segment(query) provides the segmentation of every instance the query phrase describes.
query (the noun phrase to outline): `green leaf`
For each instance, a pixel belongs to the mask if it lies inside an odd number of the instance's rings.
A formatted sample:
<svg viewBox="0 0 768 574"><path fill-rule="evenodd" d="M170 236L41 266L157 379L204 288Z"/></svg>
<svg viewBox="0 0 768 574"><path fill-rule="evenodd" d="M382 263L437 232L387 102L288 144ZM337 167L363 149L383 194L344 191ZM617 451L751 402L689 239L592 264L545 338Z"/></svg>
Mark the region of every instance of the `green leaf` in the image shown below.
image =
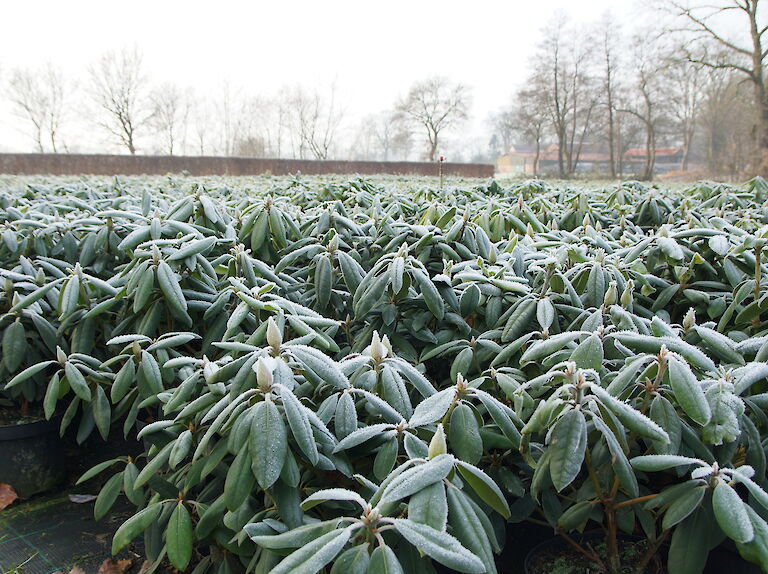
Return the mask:
<svg viewBox="0 0 768 574"><path fill-rule="evenodd" d="M279 477L288 453L287 436L285 425L276 405L271 401L263 401L256 405L249 435L250 454L253 473L261 488L266 489L271 487Z"/></svg>
<svg viewBox="0 0 768 574"><path fill-rule="evenodd" d="M93 415L96 426L102 438L106 441L108 436L111 422L111 409L109 401L102 387L97 385L93 398L92 407Z"/></svg>
<svg viewBox="0 0 768 574"><path fill-rule="evenodd" d="M331 488L321 490L314 493L308 497L302 502L301 507L303 510L307 510L317 505L330 500L337 501L344 501L355 502L363 511L367 505L365 500L358 494L350 490L342 488Z"/></svg>
<svg viewBox="0 0 768 574"><path fill-rule="evenodd" d="M194 539L193 540L192 522L189 514L182 501L179 501L170 518L166 530L166 546L168 558L172 565L176 568L182 571L186 569L191 559Z"/></svg>
<svg viewBox="0 0 768 574"><path fill-rule="evenodd" d="M452 485L448 485L447 490L449 510L449 521L451 532L465 547L482 560L488 574L496 574L496 568L493 554L494 550L500 551L493 526L483 510L474 502L468 494Z"/></svg>
<svg viewBox="0 0 768 574"><path fill-rule="evenodd" d="M711 522L712 518L711 511L707 512L705 508L700 507L674 529L672 535L667 565L668 571L678 574L701 574L707 561L710 548L710 533L712 526Z"/></svg>
<svg viewBox="0 0 768 574"><path fill-rule="evenodd" d="M95 502L94 509L94 519L99 520L105 516L114 504L118 497L123 483L123 473L117 473L108 479L100 491Z"/></svg>
<svg viewBox="0 0 768 574"><path fill-rule="evenodd" d="M482 561L467 549L455 538L448 533L439 531L427 525L418 523L408 519L393 519L394 527L400 535L411 544L438 562L459 572L472 573L484 573L486 569Z"/></svg>
<svg viewBox="0 0 768 574"><path fill-rule="evenodd" d="M408 504L408 518L413 521L421 524L425 524L437 530L441 531L445 530L448 514L448 506L446 494L446 488L442 482L438 482L426 487L412 495Z"/></svg>
<svg viewBox="0 0 768 574"><path fill-rule="evenodd" d="M448 436L451 448L458 458L469 463L477 463L483 455L483 443L479 431L479 427L472 408L462 401L456 406L451 414L449 431Z"/></svg>
<svg viewBox="0 0 768 574"><path fill-rule="evenodd" d="M78 485L92 478L106 469L115 464L122 461L123 459L118 458L106 461L105 461L94 466L87 471L79 478L75 484Z"/></svg>
<svg viewBox="0 0 768 574"><path fill-rule="evenodd" d="M454 458L449 455L440 455L422 464L408 469L394 477L384 490L381 497L381 504L397 501L407 497L436 482L442 481L454 467Z"/></svg>
<svg viewBox="0 0 768 574"><path fill-rule="evenodd" d="M510 510L505 498L500 489L488 475L480 469L470 464L463 461L457 461L457 467L462 477L469 485L474 492L488 505L505 518L510 518Z"/></svg>
<svg viewBox="0 0 768 574"><path fill-rule="evenodd" d="M177 276L166 262L161 260L157 267L157 277L160 288L170 308L172 314L186 323L191 325L191 320L187 313L187 302L179 284Z"/></svg>
<svg viewBox="0 0 768 574"><path fill-rule="evenodd" d="M37 301L41 299L50 291L68 278L62 277L44 285L45 286L40 287L32 293L24 297L9 309L8 313L17 313L22 310L25 309Z"/></svg>
<svg viewBox="0 0 768 574"><path fill-rule="evenodd" d="M252 490L255 479L251 466L251 456L248 444L242 446L232 463L227 472L224 487L224 494L226 501L227 508L232 511L243 505L250 495ZM280 466L275 465L279 476Z"/></svg>
<svg viewBox="0 0 768 574"><path fill-rule="evenodd" d="M439 321L443 320L444 314L444 302L432 280L425 272L418 270L414 270L412 274L419 286L422 297L423 297L427 307L430 311Z"/></svg>
<svg viewBox="0 0 768 574"><path fill-rule="evenodd" d="M271 535L255 534L254 524L245 525L244 530L251 540L258 545L271 550L281 550L295 548L300 548L320 537L335 531L339 523L338 519L324 521L306 524L279 534Z"/></svg>
<svg viewBox="0 0 768 574"><path fill-rule="evenodd" d="M685 491L670 504L665 513L662 525L663 530L669 529L676 525L686 518L700 506L707 489L706 485L695 485Z"/></svg>
<svg viewBox="0 0 768 574"><path fill-rule="evenodd" d="M355 447L372 438L377 437L386 431L393 428L393 424L382 423L378 423L370 426L360 428L342 439L336 446L334 450L335 453Z"/></svg>
<svg viewBox="0 0 768 574"><path fill-rule="evenodd" d="M393 550L388 546L384 545L375 548L371 555L369 564L367 574L405 574L401 564Z"/></svg>
<svg viewBox="0 0 768 574"><path fill-rule="evenodd" d="M586 440L587 430L586 421L582 412L571 408L563 414L557 422L551 434L547 448L552 452L550 460L550 471L553 483L559 493L572 482L580 472L586 451Z"/></svg>
<svg viewBox="0 0 768 574"><path fill-rule="evenodd" d="M149 526L155 522L159 515L163 505L158 503L155 503L140 511L131 517L118 528L113 538L112 545L112 555L116 554L126 546L134 539L145 531Z"/></svg>
<svg viewBox="0 0 768 574"><path fill-rule="evenodd" d="M352 530L348 527L342 530L334 530L309 542L291 554L283 560L272 570L270 574L315 574L336 557L350 538Z"/></svg>
<svg viewBox="0 0 768 574"><path fill-rule="evenodd" d="M628 404L613 397L604 390L598 385L591 383L589 385L592 392L598 397L605 407L615 414L618 419L629 429L642 436L658 441L668 443L670 439L666 432L653 421Z"/></svg>
<svg viewBox="0 0 768 574"><path fill-rule="evenodd" d="M750 506L744 506L747 512L755 532L755 536L752 541L745 544L737 543L737 547L741 556L747 560L756 564L763 565L768 564L768 525Z"/></svg>
<svg viewBox="0 0 768 574"><path fill-rule="evenodd" d="M4 388L7 390L29 379L50 365L55 364L57 361L50 360L48 361L44 361L31 366L23 370L10 380Z"/></svg>
<svg viewBox="0 0 768 574"><path fill-rule="evenodd" d="M330 572L330 574L367 574L370 561L368 550L369 545L367 543L354 546L346 550L335 560Z"/></svg>
<svg viewBox="0 0 768 574"><path fill-rule="evenodd" d="M718 524L725 534L736 542L744 544L749 542L754 538L755 532L744 504L735 490L725 482L720 481L714 489L712 501L714 514Z"/></svg>
<svg viewBox="0 0 768 574"><path fill-rule="evenodd" d="M18 319L5 328L2 339L2 343L3 361L8 372L14 373L24 361L26 354L26 349L27 345L25 329L21 321Z"/></svg>
<svg viewBox="0 0 768 574"><path fill-rule="evenodd" d="M390 474L396 463L399 450L399 445L397 437L393 436L384 442L379 449L374 459L373 474L377 479L381 480Z"/></svg>
<svg viewBox="0 0 768 574"><path fill-rule="evenodd" d="M668 360L669 380L677 402L691 419L701 425L707 424L711 417L711 410L701 387L693 372L687 363L670 354Z"/></svg>
<svg viewBox="0 0 768 574"><path fill-rule="evenodd" d="M91 390L81 372L71 363L67 361L64 366L66 378L70 386L76 395L85 402L90 402L92 395Z"/></svg>
<svg viewBox="0 0 768 574"><path fill-rule="evenodd" d="M286 387L280 386L280 396L282 400L286 415L292 434L298 445L312 465L316 465L319 459L319 455L316 442L313 435L310 421L304 407L296 397L291 390Z"/></svg>
<svg viewBox="0 0 768 574"><path fill-rule="evenodd" d="M579 368L586 369L592 369L598 371L601 369L604 356L603 343L598 335L591 335L578 345L571 355L570 360L576 363Z"/></svg>
<svg viewBox="0 0 768 574"><path fill-rule="evenodd" d="M416 406L408 424L412 427L416 427L426 425L440 420L448 410L453 401L456 394L455 386L438 392L425 399Z"/></svg>
<svg viewBox="0 0 768 574"><path fill-rule="evenodd" d="M696 465L701 466L703 465L701 460L695 458L673 455L646 455L632 458L630 462L635 469L648 472L652 472L664 470L680 466Z"/></svg>

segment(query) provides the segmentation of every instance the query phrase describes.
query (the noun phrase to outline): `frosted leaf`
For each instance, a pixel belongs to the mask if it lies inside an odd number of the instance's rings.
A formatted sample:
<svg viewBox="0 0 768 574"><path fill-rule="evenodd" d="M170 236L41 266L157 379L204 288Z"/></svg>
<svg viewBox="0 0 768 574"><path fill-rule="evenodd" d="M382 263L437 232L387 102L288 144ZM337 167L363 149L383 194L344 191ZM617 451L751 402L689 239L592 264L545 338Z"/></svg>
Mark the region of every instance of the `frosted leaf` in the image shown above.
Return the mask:
<svg viewBox="0 0 768 574"><path fill-rule="evenodd" d="M372 438L380 435L386 430L394 428L392 424L381 423L361 428L353 432L340 441L334 450L334 452L339 452L356 446Z"/></svg>
<svg viewBox="0 0 768 574"><path fill-rule="evenodd" d="M278 565L271 570L271 574L314 574L319 571L336 557L349 540L352 531L350 526L342 530L334 530L304 545L281 561Z"/></svg>
<svg viewBox="0 0 768 574"><path fill-rule="evenodd" d="M357 503L363 510L368 506L365 500L357 493L347 489L339 488L332 488L318 491L306 498L301 504L302 509L307 510L321 503L329 500L340 501L351 501Z"/></svg>
<svg viewBox="0 0 768 574"><path fill-rule="evenodd" d="M768 364L764 362L750 362L744 366L734 370L733 374L735 379L734 393L740 395L755 383L767 377L768 377ZM749 339L745 342L751 341Z"/></svg>
<svg viewBox="0 0 768 574"><path fill-rule="evenodd" d="M417 405L409 421L409 426L416 427L432 423L442 418L448 410L456 395L456 389L453 387L439 392L427 398Z"/></svg>
<svg viewBox="0 0 768 574"><path fill-rule="evenodd" d="M482 574L486 571L485 565L478 557L468 550L455 538L446 532L439 531L427 525L418 523L407 519L394 519L393 523L398 533L411 544L435 560L448 567L462 572Z"/></svg>
<svg viewBox="0 0 768 574"><path fill-rule="evenodd" d="M383 493L381 499L382 504L398 501L411 495L429 485L444 479L454 467L454 458L449 455L440 455L425 463L405 471L398 475L393 481L388 484Z"/></svg>

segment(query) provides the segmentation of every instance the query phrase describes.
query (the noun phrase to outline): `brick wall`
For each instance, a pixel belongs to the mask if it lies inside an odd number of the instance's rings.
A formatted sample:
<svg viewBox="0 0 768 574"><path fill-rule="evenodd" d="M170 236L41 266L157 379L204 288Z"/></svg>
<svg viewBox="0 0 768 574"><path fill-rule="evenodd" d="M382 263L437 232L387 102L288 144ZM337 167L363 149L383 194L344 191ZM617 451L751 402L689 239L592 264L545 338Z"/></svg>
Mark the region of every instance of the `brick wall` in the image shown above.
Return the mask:
<svg viewBox="0 0 768 574"><path fill-rule="evenodd" d="M237 176L270 173L274 175L288 175L300 172L306 175L341 174L360 174L364 175L383 174L438 176L438 167L437 163L415 162L344 161L325 161L223 157L146 156L80 154L0 154L0 174L51 175L158 175L186 172L194 176L221 175ZM494 176L494 166L490 164L447 163L443 164L444 175L474 178L488 178Z"/></svg>

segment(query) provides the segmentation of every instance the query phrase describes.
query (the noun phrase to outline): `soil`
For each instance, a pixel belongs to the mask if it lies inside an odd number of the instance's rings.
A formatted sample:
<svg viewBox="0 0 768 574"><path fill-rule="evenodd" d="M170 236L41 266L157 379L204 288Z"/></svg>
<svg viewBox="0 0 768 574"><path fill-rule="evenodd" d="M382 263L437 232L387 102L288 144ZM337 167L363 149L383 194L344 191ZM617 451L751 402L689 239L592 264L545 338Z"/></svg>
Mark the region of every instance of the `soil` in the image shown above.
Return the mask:
<svg viewBox="0 0 768 574"><path fill-rule="evenodd" d="M529 574L602 574L606 571L601 569L598 564L590 560L569 545L557 543L543 549L532 557L528 561ZM624 567L619 571L623 574L636 574L634 566L642 557L647 547L646 541L633 541L621 540L620 545L621 562ZM665 570L653 561L643 570L643 574L665 574ZM606 552L606 544L602 542L591 543L592 548L605 562Z"/></svg>
<svg viewBox="0 0 768 574"><path fill-rule="evenodd" d="M4 407L0 406L0 426L9 426L33 423L45 420L45 415L42 407L30 407L23 415L18 407Z"/></svg>

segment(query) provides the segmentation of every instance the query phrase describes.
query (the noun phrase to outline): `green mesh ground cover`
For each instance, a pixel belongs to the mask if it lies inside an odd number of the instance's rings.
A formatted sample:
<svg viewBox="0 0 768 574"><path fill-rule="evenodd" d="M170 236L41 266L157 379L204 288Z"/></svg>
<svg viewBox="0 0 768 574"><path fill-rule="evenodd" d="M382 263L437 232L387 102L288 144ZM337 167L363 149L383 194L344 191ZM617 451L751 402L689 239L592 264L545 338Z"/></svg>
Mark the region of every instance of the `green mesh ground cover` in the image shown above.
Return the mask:
<svg viewBox="0 0 768 574"><path fill-rule="evenodd" d="M95 574L103 560L110 557L111 538L114 531L130 514L128 506L120 506L108 517L98 522L93 519L93 503L77 504L70 502L67 493L38 498L15 505L0 513L0 573L39 574L49 574L60 570L67 572L75 565L82 567L87 574ZM130 558L139 563L139 556L129 551L121 554L123 558Z"/></svg>

